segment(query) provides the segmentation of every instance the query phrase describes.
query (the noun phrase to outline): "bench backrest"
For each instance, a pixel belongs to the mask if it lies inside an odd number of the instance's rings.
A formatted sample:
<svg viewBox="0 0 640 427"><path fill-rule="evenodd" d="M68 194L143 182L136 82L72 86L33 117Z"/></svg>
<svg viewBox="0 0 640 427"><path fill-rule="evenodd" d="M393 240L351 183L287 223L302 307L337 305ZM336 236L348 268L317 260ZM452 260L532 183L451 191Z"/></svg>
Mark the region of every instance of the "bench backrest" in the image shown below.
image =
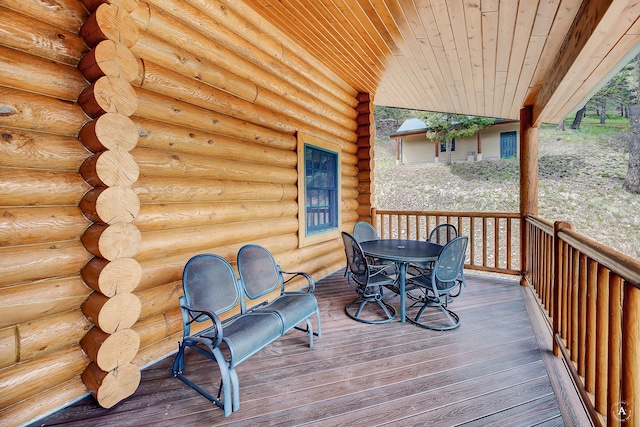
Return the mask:
<svg viewBox="0 0 640 427"><path fill-rule="evenodd" d="M251 244L243 246L238 252L237 261L237 266L240 278L240 285L243 289L249 301L246 308L250 309L253 306L265 301L265 296L277 290L284 291L284 280L282 272L269 251L263 247Z"/></svg>
<svg viewBox="0 0 640 427"><path fill-rule="evenodd" d="M192 308L211 311L218 315L236 308L238 304L243 305L244 299L240 297L241 291L232 267L224 258L213 254L200 254L191 258L185 266L182 279L184 294L184 303ZM198 319L199 322L206 319Z"/></svg>

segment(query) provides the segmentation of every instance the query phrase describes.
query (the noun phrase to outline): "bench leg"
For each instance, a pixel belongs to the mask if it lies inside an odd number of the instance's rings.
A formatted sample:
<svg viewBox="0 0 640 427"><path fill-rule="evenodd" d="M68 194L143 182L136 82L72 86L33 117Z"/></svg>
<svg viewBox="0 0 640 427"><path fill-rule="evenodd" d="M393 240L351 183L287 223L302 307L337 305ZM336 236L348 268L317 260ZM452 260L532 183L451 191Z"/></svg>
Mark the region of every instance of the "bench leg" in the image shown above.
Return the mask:
<svg viewBox="0 0 640 427"><path fill-rule="evenodd" d="M219 366L222 379L223 398L223 402L225 417L229 416L234 409L236 397L238 400L238 407L239 405L239 396L236 396L236 393L232 392L232 383L234 388L237 381L237 375L234 368L229 368L229 364L224 357L220 349L216 347L212 352Z"/></svg>

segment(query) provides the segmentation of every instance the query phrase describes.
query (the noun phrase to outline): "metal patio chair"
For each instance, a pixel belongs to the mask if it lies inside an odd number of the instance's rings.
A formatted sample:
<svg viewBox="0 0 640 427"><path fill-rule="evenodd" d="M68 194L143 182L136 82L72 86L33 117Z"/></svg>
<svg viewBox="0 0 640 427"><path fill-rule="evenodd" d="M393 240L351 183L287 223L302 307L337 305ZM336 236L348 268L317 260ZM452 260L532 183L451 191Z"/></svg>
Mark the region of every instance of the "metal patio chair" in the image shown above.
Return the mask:
<svg viewBox="0 0 640 427"><path fill-rule="evenodd" d="M276 263L271 253L265 248L258 245L250 244L242 247L239 251L237 257L237 266L240 278L240 283L243 287L249 303L260 304L259 310L271 310L277 312L283 319L285 333L291 329L303 331L309 335L309 346L313 347L313 336L321 337L321 324L320 313L316 297L314 296L315 284L311 276L303 272L285 272ZM302 279L306 286L301 291L285 291L285 285L295 279ZM315 313L317 320L317 332L314 333L310 318ZM264 299L271 295L271 299L265 306ZM298 326L302 322L306 322L306 329Z"/></svg>
<svg viewBox="0 0 640 427"><path fill-rule="evenodd" d="M245 308L244 297L231 265L221 256L210 254L201 254L193 257L187 262L183 272L183 284L184 296L180 297L183 325L183 337L173 364L172 375L194 389L224 410L226 417L238 409L240 404L238 376L235 367L281 336L283 328L282 320L276 313L256 311L248 313ZM185 376L185 351L188 346L208 358L217 362L221 376L221 382L216 397ZM208 327L200 326L192 333L192 327L202 322L210 323ZM231 312L240 313L225 319L220 316ZM195 376L202 376L201 368L195 368Z"/></svg>
<svg viewBox="0 0 640 427"><path fill-rule="evenodd" d="M358 241L350 234L346 232L341 232L347 261L347 282L357 293L357 298L345 306L346 314L351 318L360 322L376 324L389 322L395 318L396 312L395 308L383 300L384 286L395 284L396 278L388 276L383 269L377 269L370 266ZM375 309L365 309L368 304Z"/></svg>
<svg viewBox="0 0 640 427"><path fill-rule="evenodd" d="M360 243L364 241L377 240L379 239L376 229L372 225L367 222L360 221L355 223L352 236Z"/></svg>
<svg viewBox="0 0 640 427"><path fill-rule="evenodd" d="M459 279L462 273L468 241L468 237L462 236L453 239L444 246L438 258L434 263L433 268L423 275L416 276L408 280L413 288L419 290L420 295L408 294L408 298L416 300L408 309L420 307L415 317L407 316L407 320L417 325L428 329L441 330L450 330L458 327L460 323L459 315L448 309L450 293L460 286ZM433 316L429 313L426 320L421 319L426 309L431 307L436 308L445 316L447 322L443 323L442 316Z"/></svg>

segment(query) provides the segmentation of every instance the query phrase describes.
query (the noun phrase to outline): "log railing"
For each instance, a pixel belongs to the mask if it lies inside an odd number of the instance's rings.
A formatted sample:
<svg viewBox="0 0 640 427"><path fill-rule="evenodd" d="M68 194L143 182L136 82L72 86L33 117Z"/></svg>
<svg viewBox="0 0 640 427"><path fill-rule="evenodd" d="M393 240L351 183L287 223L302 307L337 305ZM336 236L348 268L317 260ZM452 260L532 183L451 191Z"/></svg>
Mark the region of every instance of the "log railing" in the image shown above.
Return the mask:
<svg viewBox="0 0 640 427"><path fill-rule="evenodd" d="M565 222L550 223L528 216L525 220L525 228L529 243L526 257L527 271L525 277L537 294L541 305L548 313L554 336L554 353L563 355L594 423L598 425L640 425L640 262L576 233L570 224Z"/></svg>
<svg viewBox="0 0 640 427"><path fill-rule="evenodd" d="M374 208L372 212L372 223L377 230L381 238L404 238L426 240L430 231L437 225L444 223L450 223L456 226L458 233L469 237L469 246L465 263L466 269L515 275L520 275L520 215L516 213L494 212L454 212L420 211L379 210Z"/></svg>
<svg viewBox="0 0 640 427"><path fill-rule="evenodd" d="M563 356L592 419L596 425L640 426L640 262L577 233L569 222L552 223L527 215L524 220L524 239L520 239L520 215L516 213L495 213L379 210L373 208L372 223L382 238L395 238L426 239L430 230L442 223L452 223L458 228L459 234L469 236L469 246L465 269L517 275L524 271L523 282L530 285L547 315L554 339L554 354ZM524 258L520 254L520 241L525 241ZM524 259L524 267L520 267L520 259Z"/></svg>

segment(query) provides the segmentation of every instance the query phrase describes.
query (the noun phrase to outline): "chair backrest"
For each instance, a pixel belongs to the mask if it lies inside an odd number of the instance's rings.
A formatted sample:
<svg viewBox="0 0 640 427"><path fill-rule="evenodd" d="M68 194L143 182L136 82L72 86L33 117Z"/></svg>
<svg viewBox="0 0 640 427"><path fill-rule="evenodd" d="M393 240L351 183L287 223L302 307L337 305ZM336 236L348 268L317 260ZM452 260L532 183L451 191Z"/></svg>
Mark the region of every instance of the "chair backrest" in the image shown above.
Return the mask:
<svg viewBox="0 0 640 427"><path fill-rule="evenodd" d="M437 226L431 231L428 240L429 242L434 243L441 245L444 245L459 236L456 227L451 224L445 223Z"/></svg>
<svg viewBox="0 0 640 427"><path fill-rule="evenodd" d="M375 240L379 239L377 232L374 227L370 224L366 222L360 221L362 222L357 222L354 226L352 235L356 240L357 242L361 242Z"/></svg>
<svg viewBox="0 0 640 427"><path fill-rule="evenodd" d="M184 295L184 302L191 308L211 311L216 314L220 314L232 309L240 303L242 305L243 301L240 297L240 291L233 268L225 259L217 255L209 254L200 254L191 258L185 266L182 279ZM197 319L201 322L206 319Z"/></svg>
<svg viewBox="0 0 640 427"><path fill-rule="evenodd" d="M456 283L456 280L462 271L464 266L465 257L468 240L468 236L461 236L456 238L455 238L445 245L439 255L434 267L433 273L436 280L439 284L448 283L452 283L451 287L455 287Z"/></svg>
<svg viewBox="0 0 640 427"><path fill-rule="evenodd" d="M358 283L365 286L368 282L369 276L369 269L365 255L358 241L350 234L346 232L341 232L347 261L349 277L354 279Z"/></svg>
<svg viewBox="0 0 640 427"><path fill-rule="evenodd" d="M280 292L284 291L283 284L283 277L281 271L271 253L262 246L250 244L242 247L239 251L237 257L237 266L240 277L241 286L243 286L246 296L253 301L258 299L274 291L280 287Z"/></svg>

